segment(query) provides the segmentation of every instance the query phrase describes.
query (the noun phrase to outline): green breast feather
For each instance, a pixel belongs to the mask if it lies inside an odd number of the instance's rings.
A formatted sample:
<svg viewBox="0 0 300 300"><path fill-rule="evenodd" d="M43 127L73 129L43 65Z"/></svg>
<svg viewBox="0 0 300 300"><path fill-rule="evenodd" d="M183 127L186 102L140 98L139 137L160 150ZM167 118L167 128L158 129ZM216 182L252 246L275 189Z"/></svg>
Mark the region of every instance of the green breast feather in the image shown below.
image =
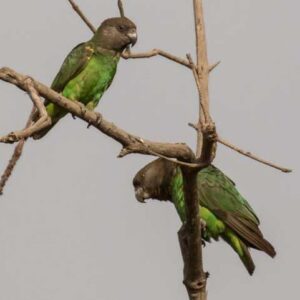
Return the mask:
<svg viewBox="0 0 300 300"><path fill-rule="evenodd" d="M87 109L93 110L99 102L103 94L109 87L115 75L119 58L107 54L95 53L83 64L85 64L84 68L81 68L80 72L75 72L75 77L66 82L64 87L62 89L62 95L71 100L76 100L86 105ZM58 119L64 116L67 113L62 109L53 104L47 104L47 111L53 120ZM64 72L60 72L54 81L52 86L61 88L61 82L64 81ZM69 65L75 64L75 58L73 63L70 57ZM62 69L66 69L69 71L70 66L63 66Z"/></svg>

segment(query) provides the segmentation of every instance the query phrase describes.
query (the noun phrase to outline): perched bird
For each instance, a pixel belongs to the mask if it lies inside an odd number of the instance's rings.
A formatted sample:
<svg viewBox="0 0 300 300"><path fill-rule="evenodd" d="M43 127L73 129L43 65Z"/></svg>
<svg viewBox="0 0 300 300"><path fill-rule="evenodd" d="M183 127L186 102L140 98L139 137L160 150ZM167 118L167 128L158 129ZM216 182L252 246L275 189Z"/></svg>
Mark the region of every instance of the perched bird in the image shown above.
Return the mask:
<svg viewBox="0 0 300 300"><path fill-rule="evenodd" d="M259 228L259 220L254 211L246 200L241 195L236 188L234 182L216 167L211 165L198 172L197 181L200 209L200 218L205 221L206 225L203 237L208 242L212 239L216 240L220 237L228 243L239 256L251 276L254 272L255 266L250 254L249 247L266 252L269 256L274 257L276 253L273 247L263 236ZM133 182L136 197L138 201L143 202L147 199L151 198L166 201L171 201L175 206L178 214L182 222L185 222L185 206L183 188L183 180L180 168L175 163L162 159L158 159L143 167L135 176Z"/></svg>
<svg viewBox="0 0 300 300"><path fill-rule="evenodd" d="M103 22L89 41L77 45L67 56L53 82L51 88L71 100L76 100L82 103L89 110L93 110L97 105L101 97L111 84L116 72L121 53L131 44L133 46L137 40L137 35L136 26L132 21L125 17L109 18ZM42 137L63 117L67 114L66 110L52 103L46 102L45 104L48 115L51 117L52 122L51 126L36 133L32 138L37 139ZM39 117L37 113L33 118L34 122Z"/></svg>

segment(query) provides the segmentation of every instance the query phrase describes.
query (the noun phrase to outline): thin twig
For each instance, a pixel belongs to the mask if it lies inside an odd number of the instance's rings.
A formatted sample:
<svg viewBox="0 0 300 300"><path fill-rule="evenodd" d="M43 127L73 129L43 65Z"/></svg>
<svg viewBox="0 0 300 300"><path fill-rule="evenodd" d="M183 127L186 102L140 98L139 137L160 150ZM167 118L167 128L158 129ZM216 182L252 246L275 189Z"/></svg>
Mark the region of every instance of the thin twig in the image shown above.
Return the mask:
<svg viewBox="0 0 300 300"><path fill-rule="evenodd" d="M219 61L215 63L209 67L209 72L211 72L222 62L220 61Z"/></svg>
<svg viewBox="0 0 300 300"><path fill-rule="evenodd" d="M74 10L81 18L84 22L90 29L94 34L96 31L96 29L88 19L83 13L77 4L72 0L68 0Z"/></svg>
<svg viewBox="0 0 300 300"><path fill-rule="evenodd" d="M21 139L18 143L14 150L13 154L10 159L6 168L1 177L0 182L0 195L2 195L6 184L8 180L11 176L13 172L15 166L22 154L24 146L26 140L25 139ZM32 118L36 111L36 109L34 105L33 107L27 122L24 128L25 129L31 126L32 122Z"/></svg>
<svg viewBox="0 0 300 300"><path fill-rule="evenodd" d="M193 72L194 78L197 86L199 98L200 105L204 116L204 122L207 123L210 118L207 111L204 106L202 101L201 100L201 86L200 81L198 75L197 68L192 59L191 54L187 54L187 57L191 68ZM199 128L199 131L201 131L201 128ZM199 147L200 149L201 152L201 147Z"/></svg>
<svg viewBox="0 0 300 300"><path fill-rule="evenodd" d="M229 142L218 136L216 137L216 141L225 146L249 158L266 165L270 167L274 168L281 171L285 173L289 173L292 172L292 169L287 168L279 166L275 164L264 159L260 158L256 155L255 155L248 151L246 151L234 145ZM188 124L188 125L198 131L197 124L189 123Z"/></svg>
<svg viewBox="0 0 300 300"><path fill-rule="evenodd" d="M118 0L118 7L120 12L120 16L123 17L125 17L124 9L123 5L122 0Z"/></svg>
<svg viewBox="0 0 300 300"><path fill-rule="evenodd" d="M285 173L289 173L292 172L292 169L290 169L283 167L277 165L273 163L260 158L250 152L243 150L219 137L217 137L217 141L227 147L237 152L254 160L271 167L279 170Z"/></svg>
<svg viewBox="0 0 300 300"><path fill-rule="evenodd" d="M165 51L158 49L153 49L151 50L146 52L136 53L132 53L129 55L126 53L125 53L121 56L125 59L129 59L150 58L156 56L161 56L175 62L180 64L186 67L191 68L189 62L186 60L182 58L176 56Z"/></svg>

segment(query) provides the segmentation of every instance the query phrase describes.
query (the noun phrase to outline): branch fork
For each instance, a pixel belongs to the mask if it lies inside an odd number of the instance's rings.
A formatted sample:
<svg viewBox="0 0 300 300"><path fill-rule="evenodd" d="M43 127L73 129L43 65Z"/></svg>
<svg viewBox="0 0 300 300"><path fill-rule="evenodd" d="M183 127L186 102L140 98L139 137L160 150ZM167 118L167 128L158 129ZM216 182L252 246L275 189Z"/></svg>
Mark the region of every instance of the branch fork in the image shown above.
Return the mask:
<svg viewBox="0 0 300 300"><path fill-rule="evenodd" d="M37 132L51 125L51 119L48 115L45 107L42 100L34 86L34 82L32 78L27 76L23 80L23 84L32 101L35 108L39 116L38 120L36 122L32 123L27 127L22 130L12 132L3 137L0 137L0 142L5 143L14 143L19 141L23 139L25 140L33 135Z"/></svg>

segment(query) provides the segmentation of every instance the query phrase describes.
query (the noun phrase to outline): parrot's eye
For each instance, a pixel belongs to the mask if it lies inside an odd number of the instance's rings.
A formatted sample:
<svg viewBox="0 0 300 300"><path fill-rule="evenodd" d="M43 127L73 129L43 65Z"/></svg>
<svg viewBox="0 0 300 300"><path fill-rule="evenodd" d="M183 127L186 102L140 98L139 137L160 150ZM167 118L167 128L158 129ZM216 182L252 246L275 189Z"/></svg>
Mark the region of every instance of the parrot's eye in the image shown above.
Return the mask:
<svg viewBox="0 0 300 300"><path fill-rule="evenodd" d="M119 25L118 27L119 31L123 32L126 31L126 26L124 25Z"/></svg>

